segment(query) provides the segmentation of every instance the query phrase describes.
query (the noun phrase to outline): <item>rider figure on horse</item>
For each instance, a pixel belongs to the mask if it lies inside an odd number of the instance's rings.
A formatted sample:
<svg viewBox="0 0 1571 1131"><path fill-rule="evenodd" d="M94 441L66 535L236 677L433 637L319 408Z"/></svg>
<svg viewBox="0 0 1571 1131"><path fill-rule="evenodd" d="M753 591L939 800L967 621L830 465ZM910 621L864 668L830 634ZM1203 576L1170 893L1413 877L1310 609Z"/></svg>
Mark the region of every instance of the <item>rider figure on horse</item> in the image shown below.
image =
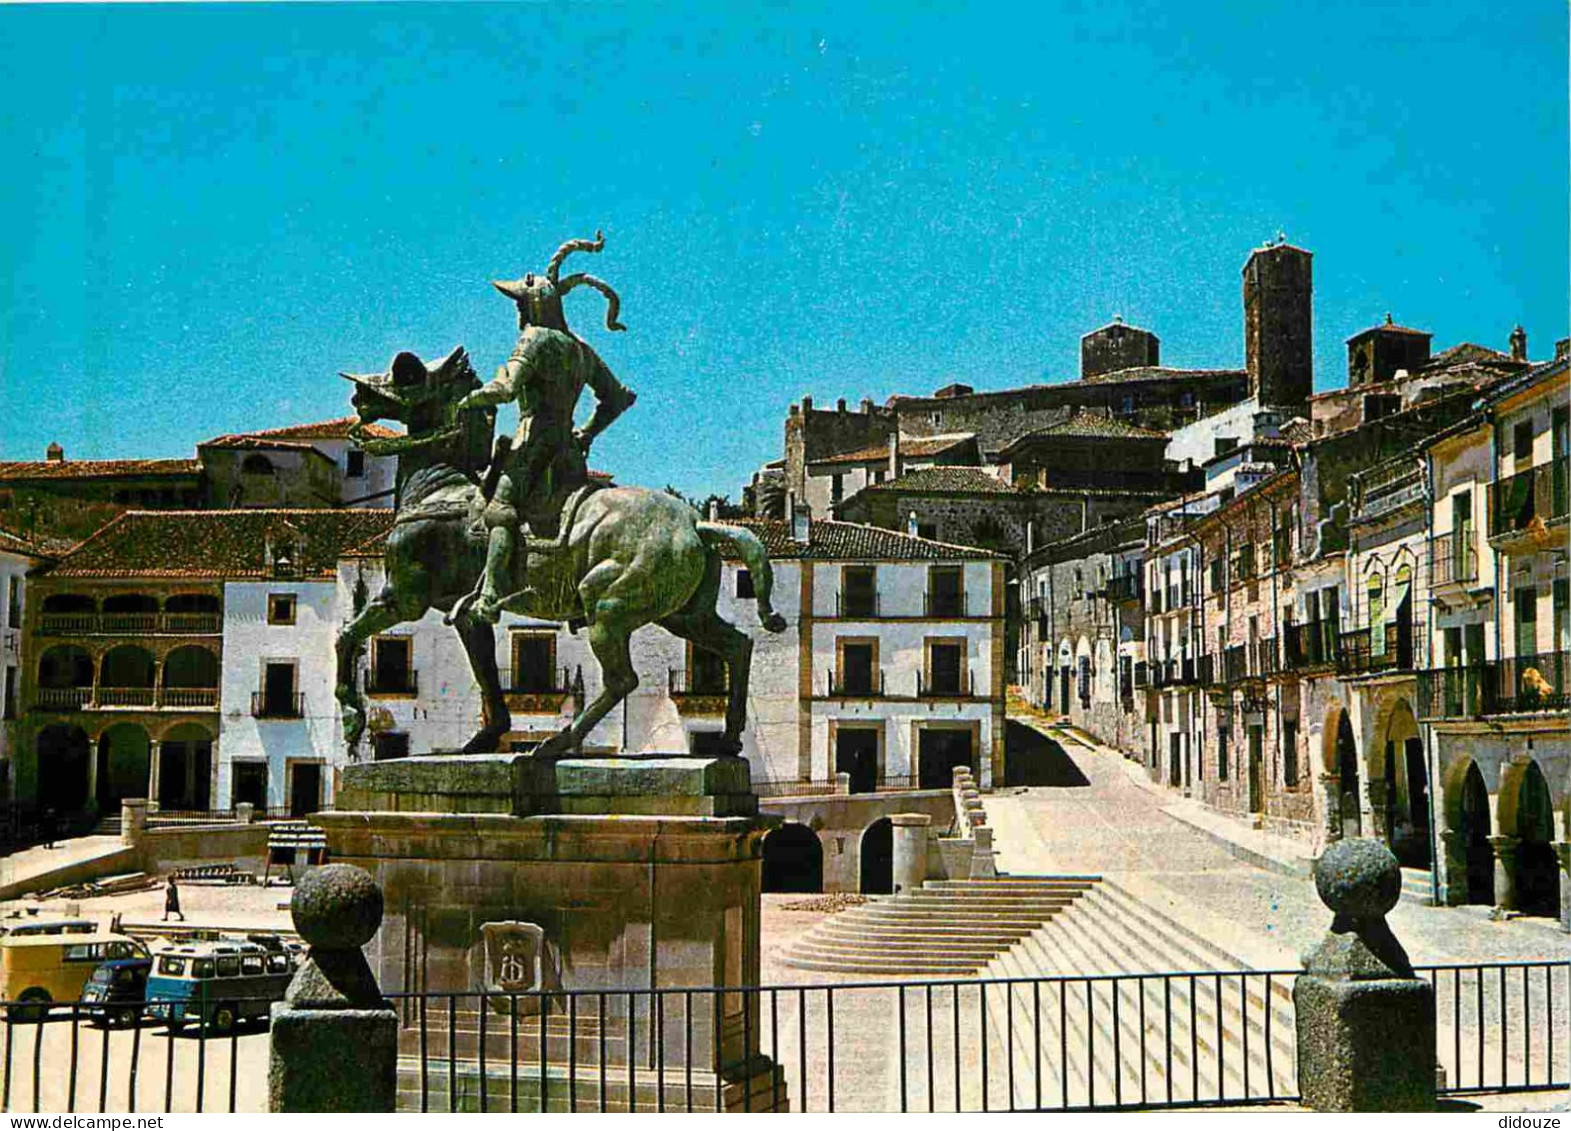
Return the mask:
<svg viewBox="0 0 1571 1131"><path fill-rule="evenodd" d="M569 240L552 256L545 273L492 284L517 304L521 334L511 355L492 381L467 395L457 406L459 410L477 410L517 401L520 421L514 437L499 436L483 488L483 522L489 528L486 569L474 599L476 615L495 624L505 603L530 592L524 581L528 550L517 544L526 524L530 534L555 537L567 498L588 481L586 458L593 440L636 401L636 395L617 380L589 345L568 330L561 298L579 284L591 286L608 298L606 328L618 332L619 295L604 282L583 272L559 279L560 264L574 251L600 252L605 241L598 231L594 240ZM574 410L586 384L598 402L590 422L581 430L574 429Z"/></svg>

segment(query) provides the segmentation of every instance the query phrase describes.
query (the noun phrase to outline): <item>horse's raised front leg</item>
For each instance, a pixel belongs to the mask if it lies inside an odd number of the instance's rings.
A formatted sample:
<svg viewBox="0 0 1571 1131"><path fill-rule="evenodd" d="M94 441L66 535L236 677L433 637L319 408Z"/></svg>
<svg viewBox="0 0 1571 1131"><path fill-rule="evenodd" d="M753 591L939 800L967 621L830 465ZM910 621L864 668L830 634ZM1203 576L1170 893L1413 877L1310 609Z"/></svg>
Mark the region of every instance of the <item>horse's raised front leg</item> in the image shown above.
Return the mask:
<svg viewBox="0 0 1571 1131"><path fill-rule="evenodd" d="M499 740L511 729L511 715L502 689L495 653L496 638L493 625L476 613L472 607L457 617L455 627L463 644L482 697L482 727L463 747L463 753L491 753L498 749Z"/></svg>
<svg viewBox="0 0 1571 1131"><path fill-rule="evenodd" d="M338 635L336 645L337 669L335 695L342 707L342 719L347 753L351 761L367 724L364 700L355 679L355 669L363 642L379 632L400 623L403 619L395 608L392 590L384 588Z"/></svg>
<svg viewBox="0 0 1571 1131"><path fill-rule="evenodd" d="M647 620L638 619L630 603L617 593L618 584L625 579L623 569L614 562L602 562L587 574L579 586L582 603L591 621L588 633L589 642L602 670L602 691L595 699L581 709L569 725L535 749L536 757L553 757L578 751L586 735L617 705L636 689L639 681L630 657L629 642L633 631Z"/></svg>

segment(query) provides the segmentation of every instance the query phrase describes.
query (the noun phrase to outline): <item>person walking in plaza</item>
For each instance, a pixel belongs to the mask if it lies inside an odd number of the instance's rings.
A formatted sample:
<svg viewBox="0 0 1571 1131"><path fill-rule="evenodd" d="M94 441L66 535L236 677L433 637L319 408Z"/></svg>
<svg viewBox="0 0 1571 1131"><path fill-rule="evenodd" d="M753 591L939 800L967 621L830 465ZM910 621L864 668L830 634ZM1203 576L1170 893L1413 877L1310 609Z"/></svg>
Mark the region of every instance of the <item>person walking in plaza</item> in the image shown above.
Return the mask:
<svg viewBox="0 0 1571 1131"><path fill-rule="evenodd" d="M179 917L180 922L185 922L185 917L181 911L179 899L179 891L174 877L171 873L167 881L165 892L165 909L163 920L167 922L172 914Z"/></svg>

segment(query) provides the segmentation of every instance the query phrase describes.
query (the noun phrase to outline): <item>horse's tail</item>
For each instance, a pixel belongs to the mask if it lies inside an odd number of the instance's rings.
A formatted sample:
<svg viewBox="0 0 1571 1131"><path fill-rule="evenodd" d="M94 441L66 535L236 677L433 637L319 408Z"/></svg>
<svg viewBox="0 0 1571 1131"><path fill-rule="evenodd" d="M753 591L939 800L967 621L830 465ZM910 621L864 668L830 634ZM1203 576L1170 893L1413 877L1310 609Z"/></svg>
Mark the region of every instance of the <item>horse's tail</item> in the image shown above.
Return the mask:
<svg viewBox="0 0 1571 1131"><path fill-rule="evenodd" d="M763 544L753 532L740 526L708 521L701 521L695 524L700 537L711 551L718 551L718 544L722 539L734 545L751 576L760 619L765 629L772 633L779 633L787 627L785 619L773 609L771 602L773 582L772 568Z"/></svg>

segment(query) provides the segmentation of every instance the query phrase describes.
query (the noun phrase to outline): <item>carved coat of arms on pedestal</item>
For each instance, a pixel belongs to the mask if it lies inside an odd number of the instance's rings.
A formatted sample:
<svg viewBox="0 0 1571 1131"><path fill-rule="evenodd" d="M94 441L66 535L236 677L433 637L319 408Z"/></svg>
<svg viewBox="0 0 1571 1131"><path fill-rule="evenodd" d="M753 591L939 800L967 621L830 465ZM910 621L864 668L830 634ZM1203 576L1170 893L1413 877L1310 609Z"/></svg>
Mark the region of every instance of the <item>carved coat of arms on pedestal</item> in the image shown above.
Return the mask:
<svg viewBox="0 0 1571 1131"><path fill-rule="evenodd" d="M484 975L483 982L490 1006L498 1012L508 1014L516 1011L521 1017L548 1012L555 999L539 996L539 991L560 989L560 980L548 953L543 929L538 924L516 921L485 922L480 928Z"/></svg>

